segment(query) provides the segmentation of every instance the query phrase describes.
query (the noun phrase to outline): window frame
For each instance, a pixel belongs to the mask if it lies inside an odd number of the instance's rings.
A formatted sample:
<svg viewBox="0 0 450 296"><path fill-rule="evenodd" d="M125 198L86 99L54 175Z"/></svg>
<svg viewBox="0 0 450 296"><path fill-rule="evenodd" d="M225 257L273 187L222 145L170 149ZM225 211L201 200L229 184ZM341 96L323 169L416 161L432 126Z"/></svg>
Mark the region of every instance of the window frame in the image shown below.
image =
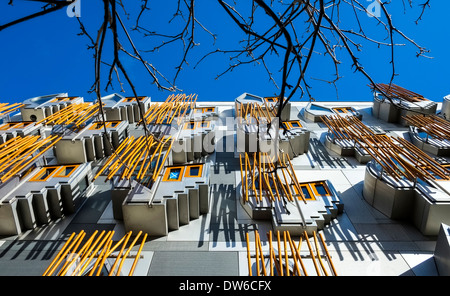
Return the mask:
<svg viewBox="0 0 450 296"><path fill-rule="evenodd" d="M313 182L309 183L312 189L315 196L331 196L331 192L327 185L324 181L319 181L321 182ZM316 188L316 185L322 185L324 188L326 192L326 194L325 195L319 194Z"/></svg>
<svg viewBox="0 0 450 296"><path fill-rule="evenodd" d="M201 177L203 172L203 164L196 164L194 165L190 165L186 166L186 171L185 169L184 177ZM192 167L199 167L199 171L197 175L190 175L190 168Z"/></svg>
<svg viewBox="0 0 450 296"><path fill-rule="evenodd" d="M173 167L167 167L164 174L163 179L162 181L166 182L166 181L170 182L174 182L181 181L182 177L183 178L185 166L175 166ZM180 173L177 179L169 179L170 173L172 169L180 169Z"/></svg>
<svg viewBox="0 0 450 296"><path fill-rule="evenodd" d="M316 197L312 191L311 187L308 185L311 183L300 183L299 185L301 191L302 189L302 187L306 187L307 191L308 191L309 195L311 198L306 198L308 197L304 196L303 191L301 193L297 190L300 190L296 187L298 186L294 186L294 189L297 195L303 194L303 198L307 201L315 201L316 199ZM301 196L297 197L297 198L301 199Z"/></svg>
<svg viewBox="0 0 450 296"><path fill-rule="evenodd" d="M284 123L286 128L291 129L298 128L302 128L303 126L300 122L299 120L292 120L290 121L286 121L282 123ZM296 123L300 126L296 127L292 126L292 123Z"/></svg>
<svg viewBox="0 0 450 296"><path fill-rule="evenodd" d="M103 122L99 121L101 122L94 122L89 128L89 130L99 130L103 129ZM106 121L105 124L106 128L114 128L122 121ZM96 127L99 125L100 125L100 127Z"/></svg>
<svg viewBox="0 0 450 296"><path fill-rule="evenodd" d="M195 108L195 113L200 113L215 112L215 108L217 107L197 107L199 108ZM210 109L212 110L209 110Z"/></svg>
<svg viewBox="0 0 450 296"><path fill-rule="evenodd" d="M48 166L42 167L34 176L29 179L29 181L34 182L43 182L48 180L48 179L57 177L60 178L67 178L71 176L76 170L79 166L80 165L75 165L69 164L71 165L66 165ZM41 177L44 173L45 171L43 170L47 170L50 169L55 169L50 173L46 176L46 177L42 179ZM69 174L65 175L61 173L68 167L73 167L73 168Z"/></svg>
<svg viewBox="0 0 450 296"><path fill-rule="evenodd" d="M333 108L334 112L335 110L337 114L343 114L347 113L356 114L357 112L353 107L349 106L350 107L337 107Z"/></svg>
<svg viewBox="0 0 450 296"><path fill-rule="evenodd" d="M57 177L61 178L70 177L76 170L79 166L80 165L62 165L60 169L55 172L52 177ZM66 175L62 174L62 172L68 167L73 167L73 168L70 172L70 173Z"/></svg>
<svg viewBox="0 0 450 296"><path fill-rule="evenodd" d="M268 103L277 103L278 101L278 97L265 97L264 100Z"/></svg>
<svg viewBox="0 0 450 296"><path fill-rule="evenodd" d="M44 182L51 178L55 173L57 171L60 169L60 166L49 166L45 167L42 167L34 176L29 179L29 181L34 182ZM44 178L43 179L41 178L48 169L52 169L54 170L50 173Z"/></svg>

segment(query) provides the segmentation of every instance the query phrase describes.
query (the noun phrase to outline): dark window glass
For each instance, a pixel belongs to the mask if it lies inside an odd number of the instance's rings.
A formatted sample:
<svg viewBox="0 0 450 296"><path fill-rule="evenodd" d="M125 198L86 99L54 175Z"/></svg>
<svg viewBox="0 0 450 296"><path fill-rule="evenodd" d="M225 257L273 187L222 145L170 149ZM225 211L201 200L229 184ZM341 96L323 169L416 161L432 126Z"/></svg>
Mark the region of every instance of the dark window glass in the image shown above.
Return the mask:
<svg viewBox="0 0 450 296"><path fill-rule="evenodd" d="M43 174L40 175L38 179L41 180L46 178L51 174L54 172L55 168L46 168Z"/></svg>
<svg viewBox="0 0 450 296"><path fill-rule="evenodd" d="M181 172L181 168L173 168L175 169L171 169L169 175L168 180L178 180L179 177Z"/></svg>
<svg viewBox="0 0 450 296"><path fill-rule="evenodd" d="M322 184L316 184L315 186L316 190L319 195L326 195L328 194L326 189L324 185Z"/></svg>
<svg viewBox="0 0 450 296"><path fill-rule="evenodd" d="M200 167L198 166L191 166L189 169L189 176L198 176L200 171Z"/></svg>
<svg viewBox="0 0 450 296"><path fill-rule="evenodd" d="M67 176L76 168L73 166L67 166L57 175L63 176Z"/></svg>
<svg viewBox="0 0 450 296"><path fill-rule="evenodd" d="M305 199L312 199L312 198L309 192L307 187L305 186L301 186L302 191Z"/></svg>

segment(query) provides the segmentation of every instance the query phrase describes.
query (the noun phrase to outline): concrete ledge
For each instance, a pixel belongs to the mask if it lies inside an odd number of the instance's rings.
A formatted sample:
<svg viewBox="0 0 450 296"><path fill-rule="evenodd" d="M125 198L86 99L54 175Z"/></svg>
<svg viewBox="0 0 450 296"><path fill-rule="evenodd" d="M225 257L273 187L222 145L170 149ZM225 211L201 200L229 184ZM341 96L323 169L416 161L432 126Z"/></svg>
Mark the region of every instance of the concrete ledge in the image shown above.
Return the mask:
<svg viewBox="0 0 450 296"><path fill-rule="evenodd" d="M414 214L413 221L416 227L425 235L430 235L434 236L438 234L442 223L450 224L450 196L448 193L431 186L424 186L421 184L417 184L414 199Z"/></svg>
<svg viewBox="0 0 450 296"><path fill-rule="evenodd" d="M450 276L450 227L445 224L441 224L440 227L438 236L434 253L434 257L438 272L440 276Z"/></svg>
<svg viewBox="0 0 450 296"><path fill-rule="evenodd" d="M411 141L415 146L424 151L428 153L432 154L436 156L449 156L450 154L450 146L444 145L446 144L438 145L440 144L438 143L442 141L437 140L437 144L428 142L427 141L426 139L422 139L418 134L416 128L410 126L409 133L411 140Z"/></svg>
<svg viewBox="0 0 450 296"><path fill-rule="evenodd" d="M396 181L392 179L388 181L385 177L380 175L381 173L376 170L373 161L367 164L365 172L363 191L363 197L369 204L391 219L403 219L410 218L414 204L414 184L408 181L404 181L400 183L395 184Z"/></svg>

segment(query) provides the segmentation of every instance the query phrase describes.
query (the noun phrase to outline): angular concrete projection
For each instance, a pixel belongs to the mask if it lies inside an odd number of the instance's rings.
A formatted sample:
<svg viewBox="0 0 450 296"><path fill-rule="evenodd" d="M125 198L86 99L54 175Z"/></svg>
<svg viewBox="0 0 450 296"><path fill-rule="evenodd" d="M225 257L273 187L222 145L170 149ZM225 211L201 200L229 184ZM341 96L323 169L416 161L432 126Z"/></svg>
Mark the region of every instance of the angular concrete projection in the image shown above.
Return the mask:
<svg viewBox="0 0 450 296"><path fill-rule="evenodd" d="M323 122L328 128L328 131L325 135L324 144L329 150L341 156L351 156L356 158L361 163L366 163L373 159L372 155L366 150L367 146L366 139L376 135L383 135L386 133L379 128L366 126L358 117L352 116L329 115L321 117Z"/></svg>
<svg viewBox="0 0 450 296"><path fill-rule="evenodd" d="M353 116L361 120L362 118L362 114L354 108L347 105L342 105L335 103L328 102L326 103L311 102L303 109L303 115L306 120L310 122L322 122L322 117L325 116L340 115L338 116L346 117Z"/></svg>
<svg viewBox="0 0 450 296"><path fill-rule="evenodd" d="M373 94L373 106L372 110L373 116L388 123L398 123L406 127L408 124L403 118L404 116L422 114L435 114L437 109L437 103L425 98L421 95L410 91L394 84L392 84L390 88L387 84L378 83L380 84L376 84L376 88L372 86ZM388 97L384 96L380 90L384 92Z"/></svg>
<svg viewBox="0 0 450 296"><path fill-rule="evenodd" d="M365 173L363 192L364 199L372 206L391 219L409 219L413 210L414 204L414 183L408 180L397 180L383 173L382 172L375 162L371 161L367 165Z"/></svg>
<svg viewBox="0 0 450 296"><path fill-rule="evenodd" d="M106 116L105 120L110 121L127 121L130 123L138 123L142 118L141 113L144 114L148 109L151 103L151 98L146 96L140 96L137 101L135 97L125 97L118 94L112 94L101 98L103 104L105 104L103 108Z"/></svg>
<svg viewBox="0 0 450 296"><path fill-rule="evenodd" d="M59 93L50 95L40 96L28 99L23 102L26 105L20 109L23 122L24 121L39 121L49 116L66 107L71 104L76 104L83 103L84 101L83 97L69 97L67 93Z"/></svg>
<svg viewBox="0 0 450 296"><path fill-rule="evenodd" d="M435 115L430 115L426 116L420 115L413 115L411 116L405 116L404 119L409 125L409 135L413 144L423 151L436 156L450 156L450 122L442 118Z"/></svg>
<svg viewBox="0 0 450 296"><path fill-rule="evenodd" d="M271 116L276 116L276 110L278 110L278 97L262 97L247 93L244 93L235 99L235 110L238 110L242 108L247 108L252 105L257 106L262 111L266 113L270 112ZM288 102L283 109L280 117L282 121L283 120L289 120L291 111L291 104L292 103ZM246 117L247 115L243 116L238 112L235 117Z"/></svg>
<svg viewBox="0 0 450 296"><path fill-rule="evenodd" d="M441 223L450 224L450 181L444 180L429 180L426 182L418 182L414 196L414 208L413 221L415 226L425 235L438 235Z"/></svg>
<svg viewBox="0 0 450 296"><path fill-rule="evenodd" d="M0 188L3 197L0 201L0 214L2 223L0 225L0 235L16 235L21 233L25 230L32 229L76 212L84 200L86 191L93 186L91 184L92 175L90 163L86 163L78 165L69 165L43 166L45 167L35 169L19 182L18 179L13 179Z"/></svg>
<svg viewBox="0 0 450 296"><path fill-rule="evenodd" d="M366 168L363 191L364 199L372 206L391 219L411 221L423 235L437 235L441 223L450 223L450 181L446 180L429 180L425 181L418 179L416 183L408 180L396 180L392 177L381 172L380 167L373 162L369 162Z"/></svg>
<svg viewBox="0 0 450 296"><path fill-rule="evenodd" d="M69 164L82 163L90 161L98 160L111 155L113 150L118 148L120 144L128 135L128 121L105 121L106 129L102 122L92 122L78 132L70 130L66 130L62 127L58 127L63 130L63 137L55 146L55 152L57 160L59 164ZM107 133L105 135L105 128Z"/></svg>
<svg viewBox="0 0 450 296"><path fill-rule="evenodd" d="M434 257L438 271L440 276L450 276L450 228L448 224L441 223L434 253Z"/></svg>
<svg viewBox="0 0 450 296"><path fill-rule="evenodd" d="M136 182L132 181L131 188L114 184L113 194L117 209L115 217L117 219L122 216L127 231L135 231L138 229L142 230L152 236L165 236L170 231L179 229L181 225L188 224L190 220L196 219L209 212L210 202L209 175L210 166L209 162L166 167L151 188L143 186ZM122 201L122 215L118 210L117 204ZM124 180L116 184L125 184Z"/></svg>
<svg viewBox="0 0 450 296"><path fill-rule="evenodd" d="M12 122L7 122L0 125L0 144L4 143L10 139L18 136L25 137L31 135L37 135L41 133L42 124L36 124L31 121L14 121Z"/></svg>
<svg viewBox="0 0 450 296"><path fill-rule="evenodd" d="M293 234L300 235L305 232L311 234L315 231L321 230L343 211L343 206L335 189L328 180L319 180L311 182L299 182L297 175L289 158L286 162L287 154L281 155L276 162L271 162L268 154L239 154L240 172L236 174L236 194L241 206L249 217L256 220L267 220L272 222L272 228L276 231L288 231Z"/></svg>

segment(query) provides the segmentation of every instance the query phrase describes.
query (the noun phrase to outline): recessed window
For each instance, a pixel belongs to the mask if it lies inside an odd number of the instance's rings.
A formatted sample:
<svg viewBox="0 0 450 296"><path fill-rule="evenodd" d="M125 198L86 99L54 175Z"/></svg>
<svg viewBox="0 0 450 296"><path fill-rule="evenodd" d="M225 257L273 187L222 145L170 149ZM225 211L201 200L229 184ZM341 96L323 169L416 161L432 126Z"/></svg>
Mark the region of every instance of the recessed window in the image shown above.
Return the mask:
<svg viewBox="0 0 450 296"><path fill-rule="evenodd" d="M99 123L95 123L88 129L93 130L98 130L103 128L103 123L101 122L97 122Z"/></svg>
<svg viewBox="0 0 450 296"><path fill-rule="evenodd" d="M325 183L323 182L319 182L321 183L312 183L311 186L313 189L314 194L317 195L322 196L326 196L330 195L330 193Z"/></svg>
<svg viewBox="0 0 450 296"><path fill-rule="evenodd" d="M296 128L301 128L302 126L300 122L298 121L286 121L288 122L283 122L283 123L285 127L285 128L289 129Z"/></svg>
<svg viewBox="0 0 450 296"><path fill-rule="evenodd" d="M103 122L96 122L88 129L91 130L99 130L103 128ZM107 121L109 122L105 122L106 129L107 128L113 128L117 126L120 122L118 121Z"/></svg>
<svg viewBox="0 0 450 296"><path fill-rule="evenodd" d="M195 129L195 125L196 126L195 122L187 122L184 124L184 128L183 129L191 130Z"/></svg>
<svg viewBox="0 0 450 296"><path fill-rule="evenodd" d="M356 111L351 107L343 107L339 108L334 108L332 109L338 113L356 113Z"/></svg>
<svg viewBox="0 0 450 296"><path fill-rule="evenodd" d="M110 122L109 127L115 128L120 122L118 121L113 121L115 122Z"/></svg>
<svg viewBox="0 0 450 296"><path fill-rule="evenodd" d="M266 97L265 100L270 103L273 103L278 101L278 98L274 97Z"/></svg>
<svg viewBox="0 0 450 296"><path fill-rule="evenodd" d="M40 170L35 176L30 179L30 181L45 181L49 179L51 177L69 177L76 169L79 165L68 165L66 166L55 166L45 167Z"/></svg>
<svg viewBox="0 0 450 296"><path fill-rule="evenodd" d="M183 175L184 167L170 167L172 168L167 168L164 176L163 181L179 181L181 180Z"/></svg>
<svg viewBox="0 0 450 296"><path fill-rule="evenodd" d="M315 198L312 193L308 185L309 184L304 184L306 185L300 185L300 187L304 196L305 200L315 200Z"/></svg>
<svg viewBox="0 0 450 296"><path fill-rule="evenodd" d="M51 175L55 172L58 167L44 167L33 177L29 180L32 181L45 181L50 178Z"/></svg>
<svg viewBox="0 0 450 296"><path fill-rule="evenodd" d="M208 121L202 121L204 122L199 122L197 123L197 127L202 128L208 128L210 126L210 122Z"/></svg>
<svg viewBox="0 0 450 296"><path fill-rule="evenodd" d="M66 166L62 166L55 174L54 177L69 177L75 170L78 166L79 165L70 165Z"/></svg>
<svg viewBox="0 0 450 296"><path fill-rule="evenodd" d="M193 165L191 166L187 166L186 169L185 177L200 177L202 173L202 165Z"/></svg>
<svg viewBox="0 0 450 296"><path fill-rule="evenodd" d="M213 112L215 111L215 107L206 107L202 108L195 108L195 113L202 113L209 112Z"/></svg>
<svg viewBox="0 0 450 296"><path fill-rule="evenodd" d="M170 170L169 177L168 179L171 180L178 180L180 176L181 170L182 169L172 169L174 170Z"/></svg>

